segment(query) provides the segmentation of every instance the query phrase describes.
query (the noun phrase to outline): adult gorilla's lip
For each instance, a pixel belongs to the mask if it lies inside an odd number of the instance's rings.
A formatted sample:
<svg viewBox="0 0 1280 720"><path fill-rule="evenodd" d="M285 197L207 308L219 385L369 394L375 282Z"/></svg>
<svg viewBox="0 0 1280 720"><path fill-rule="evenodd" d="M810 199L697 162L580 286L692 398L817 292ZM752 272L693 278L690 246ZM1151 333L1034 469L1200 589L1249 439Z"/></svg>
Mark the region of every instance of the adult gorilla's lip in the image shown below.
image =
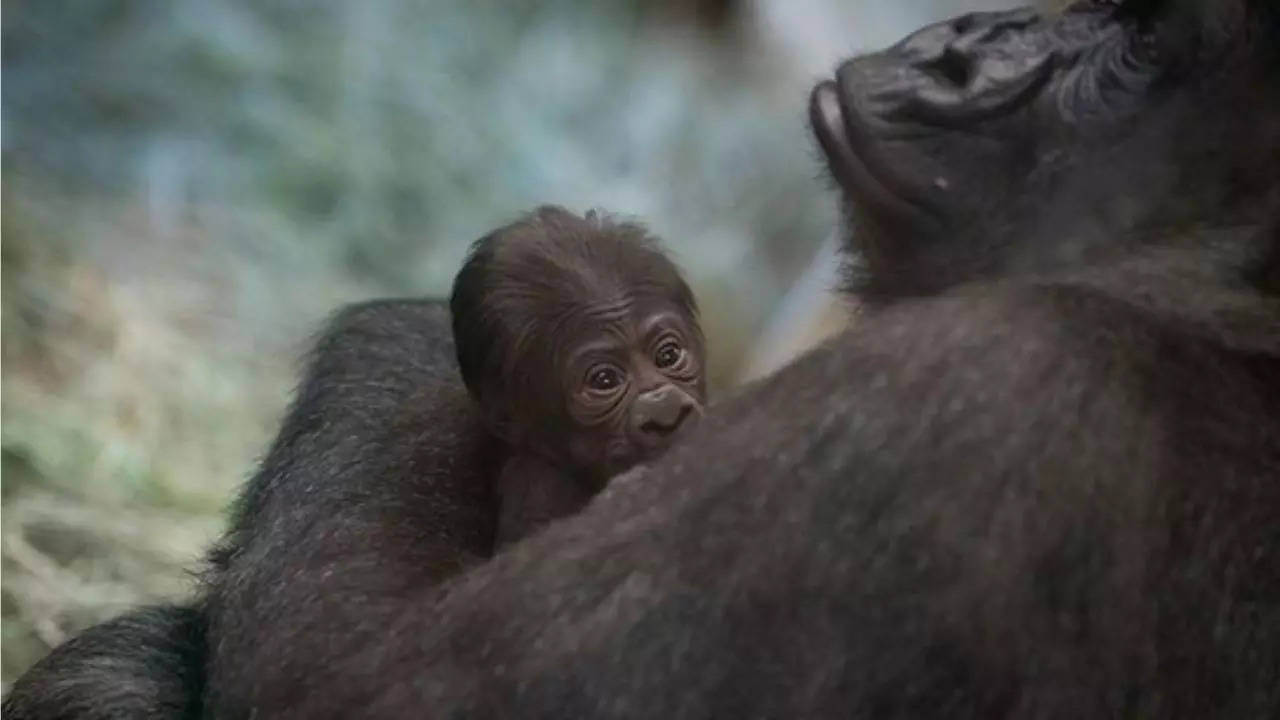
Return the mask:
<svg viewBox="0 0 1280 720"><path fill-rule="evenodd" d="M849 196L867 200L880 207L901 214L915 214L922 209L906 198L895 192L871 170L868 163L855 147L847 112L842 103L838 85L832 81L825 81L818 84L811 93L809 112L811 125L836 179Z"/></svg>
<svg viewBox="0 0 1280 720"><path fill-rule="evenodd" d="M810 121L816 136L833 170L838 176L851 175L857 171L859 163L853 150L844 126L843 113L839 104L838 89L833 81L824 81L816 86L812 92L810 102Z"/></svg>

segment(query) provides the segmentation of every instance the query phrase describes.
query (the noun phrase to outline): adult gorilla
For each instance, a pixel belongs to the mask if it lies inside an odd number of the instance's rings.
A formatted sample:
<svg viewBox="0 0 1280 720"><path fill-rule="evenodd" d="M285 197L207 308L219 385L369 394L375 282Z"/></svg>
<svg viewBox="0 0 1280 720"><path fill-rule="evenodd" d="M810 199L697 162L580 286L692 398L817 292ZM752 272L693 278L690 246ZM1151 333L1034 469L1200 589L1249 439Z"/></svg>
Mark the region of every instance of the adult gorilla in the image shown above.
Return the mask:
<svg viewBox="0 0 1280 720"><path fill-rule="evenodd" d="M695 432L644 475L616 483L584 511L441 587L408 564L414 553L375 554L362 536L421 500L418 485L387 506L386 476L369 475L334 505L340 457L299 456L297 471L258 477L208 598L207 710L217 717L743 717L1266 717L1280 709L1280 121L1280 11L1271 0L1135 1L1082 4L1051 20L1026 12L972 15L925 29L883 53L849 62L811 98L814 129L858 221L865 266L857 279L877 304L854 329L713 410ZM374 535L415 540L415 529L393 525Z"/></svg>

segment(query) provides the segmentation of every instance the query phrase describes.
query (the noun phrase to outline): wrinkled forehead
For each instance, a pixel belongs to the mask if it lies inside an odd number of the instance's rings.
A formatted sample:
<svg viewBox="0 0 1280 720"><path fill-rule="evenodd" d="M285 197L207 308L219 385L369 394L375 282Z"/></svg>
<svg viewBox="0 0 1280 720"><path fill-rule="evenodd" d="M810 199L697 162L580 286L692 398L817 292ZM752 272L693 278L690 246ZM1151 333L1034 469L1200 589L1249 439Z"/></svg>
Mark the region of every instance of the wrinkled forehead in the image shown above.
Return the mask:
<svg viewBox="0 0 1280 720"><path fill-rule="evenodd" d="M604 337L624 341L642 339L654 332L669 330L685 333L696 330L696 319L689 317L687 309L673 295L656 292L650 293L632 291L609 296L599 296L570 303L558 324L581 342Z"/></svg>
<svg viewBox="0 0 1280 720"><path fill-rule="evenodd" d="M556 297L545 297L533 315L527 318L528 330L536 335L532 340L535 344L553 343L559 352L568 351L588 343L621 345L639 342L656 332L671 331L684 335L698 332L697 323L683 304L678 294L657 288L573 288L560 288Z"/></svg>
<svg viewBox="0 0 1280 720"><path fill-rule="evenodd" d="M505 245L495 258L489 293L490 307L517 345L514 349L521 355L541 350L560 355L592 339L615 343L633 342L659 323L675 327L682 333L697 332L692 296L676 269L664 255L635 238L585 232L577 235L533 235Z"/></svg>

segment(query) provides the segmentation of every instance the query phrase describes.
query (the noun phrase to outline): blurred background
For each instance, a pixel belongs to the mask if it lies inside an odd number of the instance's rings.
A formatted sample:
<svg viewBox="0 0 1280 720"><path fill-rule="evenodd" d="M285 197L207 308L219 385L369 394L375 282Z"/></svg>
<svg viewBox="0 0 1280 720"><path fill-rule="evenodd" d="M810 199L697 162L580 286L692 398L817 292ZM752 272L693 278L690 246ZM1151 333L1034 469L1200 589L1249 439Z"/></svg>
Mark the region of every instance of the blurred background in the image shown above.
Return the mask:
<svg viewBox="0 0 1280 720"><path fill-rule="evenodd" d="M69 634L136 604L189 594L200 551L221 529L226 504L266 446L292 389L298 357L326 315L345 302L390 295L445 295L469 242L538 203L557 202L579 212L596 206L646 220L685 269L702 305L716 393L773 368L846 321L845 308L831 298L837 205L804 119L808 90L848 55L884 46L926 22L966 10L1013 5L993 0L304 0L9 0L3 3L2 358L2 667L4 685Z"/></svg>

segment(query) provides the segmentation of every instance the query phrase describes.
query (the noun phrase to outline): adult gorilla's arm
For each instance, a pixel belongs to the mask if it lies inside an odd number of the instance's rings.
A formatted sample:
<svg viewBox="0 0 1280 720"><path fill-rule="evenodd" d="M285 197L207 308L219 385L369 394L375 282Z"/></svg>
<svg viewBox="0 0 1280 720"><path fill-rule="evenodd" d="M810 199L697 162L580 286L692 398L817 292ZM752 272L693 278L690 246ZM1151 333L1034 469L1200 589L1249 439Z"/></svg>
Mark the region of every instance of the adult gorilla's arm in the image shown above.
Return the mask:
<svg viewBox="0 0 1280 720"><path fill-rule="evenodd" d="M340 313L320 339L278 436L260 468L241 494L230 533L212 554L205 601L210 630L209 701L216 708L228 687L228 673L282 693L305 689L315 669L331 662L331 641L338 633L364 637L376 648L386 628L380 618L416 599L420 590L491 554L497 512L487 480L494 470L489 441L458 374L447 307L438 302L401 300L359 304Z"/></svg>
<svg viewBox="0 0 1280 720"><path fill-rule="evenodd" d="M210 556L205 599L191 607L167 606L141 609L91 628L58 648L18 679L2 704L5 718L183 718L199 716L207 659L225 659L223 637L271 640L257 650L273 672L290 672L329 656L306 641L327 637L337 623L356 633L374 601L397 606L407 589L435 583L492 552L497 507L489 492L490 462L486 438L457 370L448 311L443 302L391 299L351 306L337 315L317 342L294 402L266 459L241 495L231 531ZM206 621L216 629L206 647Z"/></svg>
<svg viewBox="0 0 1280 720"><path fill-rule="evenodd" d="M205 597L193 607L167 606L141 609L94 627L61 646L19 678L2 705L5 718L197 718L208 669L215 681L223 676L222 661L257 673L283 690L291 687L290 675L330 661L331 648L316 645L343 631L377 645L384 628L364 621L403 607L404 598L491 554L497 513L488 480L494 469L488 443L457 370L448 311L442 302L391 299L352 306L337 315L317 342L295 400L267 457L240 497L231 532L210 555ZM215 682L211 694L215 705L222 686Z"/></svg>
<svg viewBox="0 0 1280 720"><path fill-rule="evenodd" d="M140 608L90 628L60 645L23 674L5 697L0 712L6 720L116 720L127 718L139 720L177 720L200 717L204 680L204 615L196 608L167 605Z"/></svg>
<svg viewBox="0 0 1280 720"><path fill-rule="evenodd" d="M280 430L261 466L241 493L226 541L210 555L216 572L264 529L264 515L276 521L295 512L346 510L332 521L359 523L363 518L347 502L355 500L386 500L403 512L432 512L430 529L451 545L487 556L494 526L481 518L494 514L486 503L489 495L478 466L466 462L483 456L488 444L458 373L447 304L429 300L379 300L348 306L332 319L311 350L304 375ZM429 494L432 507L410 507L414 491ZM464 466L459 475L455 463Z"/></svg>

